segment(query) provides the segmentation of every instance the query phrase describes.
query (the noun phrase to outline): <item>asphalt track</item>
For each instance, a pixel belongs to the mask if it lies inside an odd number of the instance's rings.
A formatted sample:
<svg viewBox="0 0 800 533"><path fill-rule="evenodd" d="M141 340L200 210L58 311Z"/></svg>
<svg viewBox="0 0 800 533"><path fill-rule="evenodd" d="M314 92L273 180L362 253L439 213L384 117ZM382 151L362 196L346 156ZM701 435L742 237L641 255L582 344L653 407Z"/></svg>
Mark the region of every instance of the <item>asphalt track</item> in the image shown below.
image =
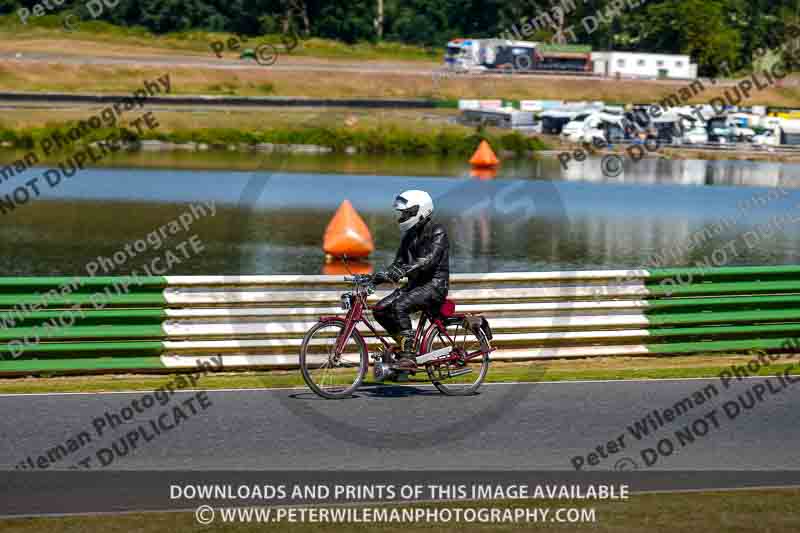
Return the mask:
<svg viewBox="0 0 800 533"><path fill-rule="evenodd" d="M609 456L599 460L593 470L644 468L641 452L667 436L677 445L673 454L660 458L650 469L689 470L800 470L797 445L800 441L800 380L764 397L732 420L725 413L723 404L765 382L760 378L734 382L727 390L718 379L485 385L478 396L463 398L445 397L429 387L413 386L363 389L353 400L323 401L302 389L280 390L208 391L209 406L193 415L185 404L182 408L189 416L170 431L166 431L122 457L116 457L107 469L140 470L276 469L313 470L337 469L442 470L572 470L572 457L588 454L601 445ZM35 459L85 429L93 441L48 468L63 468L112 444L127 432L184 402L195 392L177 392L163 408L157 404L121 427L97 437L91 421L107 412L119 412L144 393L21 395L0 395L0 470L9 470L29 456ZM650 437L634 438L627 427L653 410L663 411L712 385L719 393L676 418ZM675 432L701 418L716 409L716 425L706 416L708 431L703 424L695 425L694 442L679 444ZM609 455L607 443L622 436L625 448ZM773 388L782 386L773 375Z"/></svg>

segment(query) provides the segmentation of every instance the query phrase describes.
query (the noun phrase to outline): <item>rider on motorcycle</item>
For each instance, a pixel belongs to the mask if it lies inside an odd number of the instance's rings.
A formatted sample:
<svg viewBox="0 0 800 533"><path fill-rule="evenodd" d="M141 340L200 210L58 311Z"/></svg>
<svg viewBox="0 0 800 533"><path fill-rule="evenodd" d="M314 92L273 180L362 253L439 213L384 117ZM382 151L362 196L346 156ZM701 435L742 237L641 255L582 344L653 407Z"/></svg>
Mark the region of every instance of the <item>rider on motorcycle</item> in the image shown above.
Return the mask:
<svg viewBox="0 0 800 533"><path fill-rule="evenodd" d="M404 277L408 278L408 284L396 290L378 302L373 311L374 317L398 343L399 350L394 368L400 370L415 370L417 366L413 346L414 340L410 314L425 309L438 309L447 297L449 282L449 243L447 233L443 226L432 221L433 201L428 193L418 190L408 190L396 196L393 207L396 211L398 224L402 234L402 240L394 262L384 271L375 274L373 281L377 284L389 281L397 282Z"/></svg>

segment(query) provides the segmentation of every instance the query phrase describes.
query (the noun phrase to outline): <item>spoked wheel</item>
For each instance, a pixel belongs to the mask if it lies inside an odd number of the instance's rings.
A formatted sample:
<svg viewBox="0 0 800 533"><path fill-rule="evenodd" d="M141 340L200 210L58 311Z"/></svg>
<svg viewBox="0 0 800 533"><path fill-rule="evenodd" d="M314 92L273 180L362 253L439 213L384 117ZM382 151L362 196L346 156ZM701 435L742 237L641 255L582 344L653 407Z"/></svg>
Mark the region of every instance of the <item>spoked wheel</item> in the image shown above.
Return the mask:
<svg viewBox="0 0 800 533"><path fill-rule="evenodd" d="M475 394L483 382L487 374L489 366L489 354L487 353L459 362L450 362L437 365L433 364L426 365L427 375L439 391L447 395L462 396ZM462 322L446 325L446 334L435 327L422 349L422 354L444 348L450 348L463 356L479 352L482 347L488 347L488 343L482 331L474 332L469 328L465 328Z"/></svg>
<svg viewBox="0 0 800 533"><path fill-rule="evenodd" d="M362 337L354 331L347 340L341 353L336 353L337 340L344 331L344 322L320 322L311 328L305 335L300 351L300 369L305 382L319 396L330 399L339 399L349 397L361 384L368 370L368 354L367 347Z"/></svg>

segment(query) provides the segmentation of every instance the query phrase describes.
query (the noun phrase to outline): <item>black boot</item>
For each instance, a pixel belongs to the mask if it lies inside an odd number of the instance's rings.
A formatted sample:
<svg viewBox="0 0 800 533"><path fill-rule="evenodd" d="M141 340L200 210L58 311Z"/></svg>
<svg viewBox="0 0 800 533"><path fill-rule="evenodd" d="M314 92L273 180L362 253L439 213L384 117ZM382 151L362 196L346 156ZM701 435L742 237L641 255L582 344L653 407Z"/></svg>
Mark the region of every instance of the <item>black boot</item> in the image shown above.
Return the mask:
<svg viewBox="0 0 800 533"><path fill-rule="evenodd" d="M400 350L397 354L395 362L392 366L393 369L400 370L412 371L417 369L417 365L415 360L417 355L413 348L414 339L412 331L403 331L398 337L398 343Z"/></svg>

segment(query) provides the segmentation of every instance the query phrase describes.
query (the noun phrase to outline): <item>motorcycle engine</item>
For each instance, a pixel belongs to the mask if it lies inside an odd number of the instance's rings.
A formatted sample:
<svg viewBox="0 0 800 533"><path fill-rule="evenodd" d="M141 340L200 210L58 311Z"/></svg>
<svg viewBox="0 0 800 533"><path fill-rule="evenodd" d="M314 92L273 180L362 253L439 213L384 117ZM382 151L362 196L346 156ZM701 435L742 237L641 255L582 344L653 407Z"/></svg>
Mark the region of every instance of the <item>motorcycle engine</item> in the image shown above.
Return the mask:
<svg viewBox="0 0 800 533"><path fill-rule="evenodd" d="M375 361L373 367L374 377L375 381L380 382L390 380L394 378L395 374L394 370L391 369L389 364L381 361Z"/></svg>

